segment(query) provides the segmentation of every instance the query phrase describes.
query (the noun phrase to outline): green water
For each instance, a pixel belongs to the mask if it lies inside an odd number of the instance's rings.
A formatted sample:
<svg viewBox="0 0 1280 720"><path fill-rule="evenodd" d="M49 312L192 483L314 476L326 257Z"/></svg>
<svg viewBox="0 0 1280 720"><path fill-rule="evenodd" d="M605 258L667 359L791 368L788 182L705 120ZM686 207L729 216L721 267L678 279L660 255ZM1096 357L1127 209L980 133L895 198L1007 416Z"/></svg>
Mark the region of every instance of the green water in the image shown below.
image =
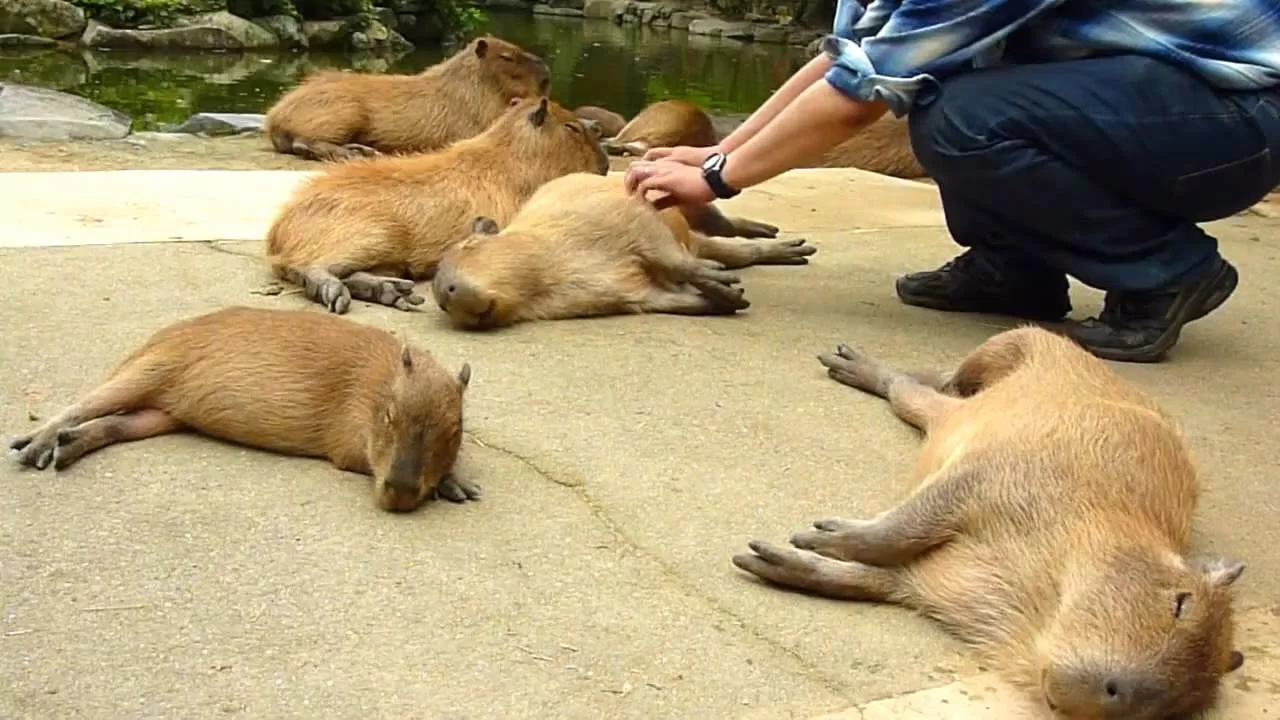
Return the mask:
<svg viewBox="0 0 1280 720"><path fill-rule="evenodd" d="M552 98L570 107L589 104L603 106L629 117L654 100L674 97L692 100L714 113L747 113L754 109L805 60L802 48L748 43L691 35L681 31L614 25L611 21L492 13L485 30L518 43L543 57L552 70ZM279 96L310 71L323 67L348 67L371 71L411 73L440 60L447 51L423 48L398 58L358 57L322 53L165 55L99 51L71 53L51 51L0 54L0 78L69 91L124 112L135 118L135 130L147 130L181 122L193 112L264 112Z"/></svg>

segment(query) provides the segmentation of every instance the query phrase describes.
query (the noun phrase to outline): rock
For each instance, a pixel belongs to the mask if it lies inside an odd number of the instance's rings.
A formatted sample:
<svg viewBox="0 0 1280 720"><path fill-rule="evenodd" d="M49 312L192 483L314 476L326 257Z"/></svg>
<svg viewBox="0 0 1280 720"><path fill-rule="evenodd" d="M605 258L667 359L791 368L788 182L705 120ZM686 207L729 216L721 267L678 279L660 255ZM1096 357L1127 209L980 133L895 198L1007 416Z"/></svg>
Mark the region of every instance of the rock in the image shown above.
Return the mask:
<svg viewBox="0 0 1280 720"><path fill-rule="evenodd" d="M651 25L656 16L654 9L646 9L641 12L640 19L640 23L643 25Z"/></svg>
<svg viewBox="0 0 1280 720"><path fill-rule="evenodd" d="M585 0L582 8L584 17L604 19L614 17L614 15L623 12L626 4L625 0Z"/></svg>
<svg viewBox="0 0 1280 720"><path fill-rule="evenodd" d="M86 28L86 17L81 9L63 0L0 0L0 33L29 35L58 39L77 35Z"/></svg>
<svg viewBox="0 0 1280 720"><path fill-rule="evenodd" d="M274 34L251 22L224 12L178 18L176 27L150 30L132 30L116 29L91 21L80 40L83 45L94 48L111 49L188 50L236 50L269 48L278 46L279 42Z"/></svg>
<svg viewBox="0 0 1280 720"><path fill-rule="evenodd" d="M56 46L57 41L52 38L21 34L0 34L0 48L35 48Z"/></svg>
<svg viewBox="0 0 1280 720"><path fill-rule="evenodd" d="M280 46L289 49L307 49L309 45L306 35L302 32L302 23L295 17L288 15L274 15L254 19L252 22L275 35Z"/></svg>
<svg viewBox="0 0 1280 720"><path fill-rule="evenodd" d="M722 29L721 36L722 38L746 41L750 41L754 39L754 35L756 31L756 26L744 23L726 23Z"/></svg>
<svg viewBox="0 0 1280 720"><path fill-rule="evenodd" d="M378 49L388 49L399 52L411 50L414 46L400 35L379 22L373 21L365 30L352 33L349 42L350 48L361 51L368 51Z"/></svg>
<svg viewBox="0 0 1280 720"><path fill-rule="evenodd" d="M827 33L819 31L793 31L788 32L788 43L792 45L801 45L806 46L806 53L816 57L821 51L821 44Z"/></svg>
<svg viewBox="0 0 1280 720"><path fill-rule="evenodd" d="M302 23L302 31L311 49L326 48L340 48L345 46L350 35L349 24L348 20L327 20L325 21L306 21Z"/></svg>
<svg viewBox="0 0 1280 720"><path fill-rule="evenodd" d="M224 113L199 113L189 117L184 123L164 129L167 134L201 134L211 136L227 136L262 131L266 116L258 114Z"/></svg>
<svg viewBox="0 0 1280 720"><path fill-rule="evenodd" d="M545 4L535 4L532 10L533 14L538 15L575 17L584 17L584 11L580 9L564 7L555 7Z"/></svg>
<svg viewBox="0 0 1280 720"><path fill-rule="evenodd" d="M11 83L0 84L0 136L39 140L118 139L128 136L133 121L127 115L77 96L45 88Z"/></svg>
<svg viewBox="0 0 1280 720"><path fill-rule="evenodd" d="M671 27L678 29L687 29L694 20L704 19L708 18L704 13L684 11L678 11L671 14L670 19Z"/></svg>
<svg viewBox="0 0 1280 720"><path fill-rule="evenodd" d="M439 43L444 37L445 33L437 18L431 14L414 15L410 14L402 14L397 16L399 33L410 41L432 44Z"/></svg>
<svg viewBox="0 0 1280 720"><path fill-rule="evenodd" d="M382 24L390 30L397 30L399 25L397 14L393 9L384 7L375 7L373 13L374 17Z"/></svg>
<svg viewBox="0 0 1280 720"><path fill-rule="evenodd" d="M693 34L720 37L735 37L742 38L744 29L747 31L746 40L751 37L749 24L743 23L737 23L711 18L704 18L692 21L687 28L689 33Z"/></svg>
<svg viewBox="0 0 1280 720"><path fill-rule="evenodd" d="M560 8L580 10L584 10L585 0L548 0L549 5L554 8Z"/></svg>
<svg viewBox="0 0 1280 720"><path fill-rule="evenodd" d="M773 25L767 26L758 26L754 28L753 40L756 42L767 43L784 44L788 42L789 35L787 29L781 26Z"/></svg>

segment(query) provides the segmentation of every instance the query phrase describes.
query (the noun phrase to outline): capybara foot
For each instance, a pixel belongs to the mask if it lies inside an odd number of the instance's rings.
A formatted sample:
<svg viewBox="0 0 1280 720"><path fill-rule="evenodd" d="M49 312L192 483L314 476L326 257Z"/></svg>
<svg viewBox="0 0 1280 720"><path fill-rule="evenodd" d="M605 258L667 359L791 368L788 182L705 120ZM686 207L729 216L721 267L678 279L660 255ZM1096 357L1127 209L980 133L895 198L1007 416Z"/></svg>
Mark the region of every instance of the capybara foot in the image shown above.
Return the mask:
<svg viewBox="0 0 1280 720"><path fill-rule="evenodd" d="M843 344L839 344L835 354L825 353L819 355L818 359L828 370L829 377L847 386L883 397L887 394L889 381L894 373L881 362Z"/></svg>
<svg viewBox="0 0 1280 720"><path fill-rule="evenodd" d="M733 218L731 221L737 236L745 238L775 238L779 232L779 228L770 224L743 218Z"/></svg>
<svg viewBox="0 0 1280 720"><path fill-rule="evenodd" d="M440 481L435 490L437 497L457 503L479 500L481 496L481 490L480 486L472 482L460 479L450 473Z"/></svg>
<svg viewBox="0 0 1280 720"><path fill-rule="evenodd" d="M760 256L755 264L762 265L801 265L809 263L808 256L815 254L818 250L815 246L807 245L805 239L794 239L758 243Z"/></svg>
<svg viewBox="0 0 1280 720"><path fill-rule="evenodd" d="M352 297L350 292L344 282L335 276L319 277L309 274L304 277L303 290L305 296L315 302L325 306L331 312L337 314L344 314L348 311Z"/></svg>
<svg viewBox="0 0 1280 720"><path fill-rule="evenodd" d="M690 284L700 292L709 302L715 310L727 314L731 314L750 307L750 303L745 297L744 289L715 279L700 277L690 279Z"/></svg>
<svg viewBox="0 0 1280 720"><path fill-rule="evenodd" d="M884 602L895 595L899 583L891 571L858 563L840 561L793 547L780 547L758 540L749 542L751 552L734 555L732 561L735 566L770 583L834 598Z"/></svg>
<svg viewBox="0 0 1280 720"><path fill-rule="evenodd" d="M400 278L385 277L362 271L358 271L346 277L342 281L353 298L386 306L408 311L424 303L425 298L414 293L415 287L413 281Z"/></svg>
<svg viewBox="0 0 1280 720"><path fill-rule="evenodd" d="M823 519L813 523L815 530L795 533L789 539L790 544L797 548L815 552L826 557L847 561L861 561L860 550L865 544L866 531L870 523L864 521L840 519Z"/></svg>
<svg viewBox="0 0 1280 720"><path fill-rule="evenodd" d="M13 439L8 443L11 450L17 451L16 461L23 467L33 467L39 470L44 470L53 460L58 441L59 432L57 427L51 427L46 425L30 433Z"/></svg>

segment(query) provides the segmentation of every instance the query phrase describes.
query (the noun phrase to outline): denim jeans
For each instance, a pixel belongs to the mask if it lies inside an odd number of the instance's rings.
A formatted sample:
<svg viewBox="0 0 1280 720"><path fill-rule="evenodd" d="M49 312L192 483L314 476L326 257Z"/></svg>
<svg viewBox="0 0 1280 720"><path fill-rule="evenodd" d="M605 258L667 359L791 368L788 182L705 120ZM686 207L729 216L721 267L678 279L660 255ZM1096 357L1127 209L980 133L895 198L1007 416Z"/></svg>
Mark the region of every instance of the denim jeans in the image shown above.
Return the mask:
<svg viewBox="0 0 1280 720"><path fill-rule="evenodd" d="M938 99L910 112L910 130L914 153L938 185L948 227L956 243L970 248L1012 283L1028 287L1065 286L1067 274L1104 291L1139 292L1166 289L1207 270L1218 257L1217 241L1195 224L1229 216L1254 204L1280 183L1280 91L1218 92L1181 68L1132 54L1047 64L997 67L944 79Z"/></svg>

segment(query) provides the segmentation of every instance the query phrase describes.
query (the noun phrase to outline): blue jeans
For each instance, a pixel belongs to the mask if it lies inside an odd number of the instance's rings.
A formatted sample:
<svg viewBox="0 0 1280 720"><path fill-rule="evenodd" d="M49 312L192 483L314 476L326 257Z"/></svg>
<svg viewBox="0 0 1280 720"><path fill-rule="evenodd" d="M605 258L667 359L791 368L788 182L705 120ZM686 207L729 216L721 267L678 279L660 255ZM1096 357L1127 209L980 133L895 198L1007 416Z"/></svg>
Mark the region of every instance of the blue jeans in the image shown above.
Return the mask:
<svg viewBox="0 0 1280 720"><path fill-rule="evenodd" d="M1000 67L960 75L943 81L940 96L931 104L911 110L911 140L918 159L938 185L948 227L956 243L971 248L1015 285L1065 288L1066 274L1104 291L1139 292L1168 289L1210 268L1219 256L1217 241L1195 224L1229 216L1254 204L1280 183L1280 90L1242 93L1216 91L1179 67L1138 56L1123 55L1048 64Z"/></svg>

